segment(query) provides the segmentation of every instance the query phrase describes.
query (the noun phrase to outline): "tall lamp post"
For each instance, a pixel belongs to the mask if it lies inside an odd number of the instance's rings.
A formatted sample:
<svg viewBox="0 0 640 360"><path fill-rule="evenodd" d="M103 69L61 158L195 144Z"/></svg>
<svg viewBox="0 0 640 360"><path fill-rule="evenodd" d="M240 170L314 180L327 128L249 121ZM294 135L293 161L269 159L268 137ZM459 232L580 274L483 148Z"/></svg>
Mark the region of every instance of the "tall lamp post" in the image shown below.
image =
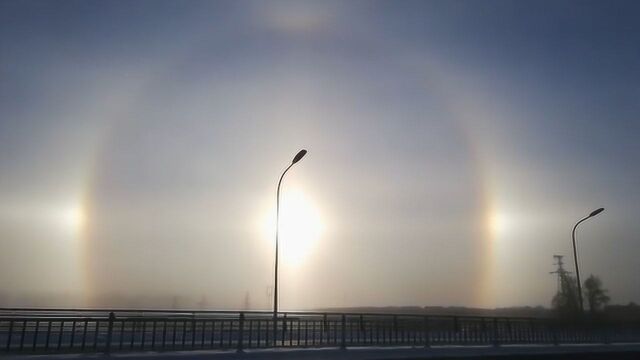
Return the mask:
<svg viewBox="0 0 640 360"><path fill-rule="evenodd" d="M277 196L276 219L276 231L275 254L275 270L274 293L274 300L273 315L274 319L273 323L274 337L274 342L277 331L277 325L278 303L278 253L279 255L278 246L279 218L280 189L282 181L284 177L287 172L292 166L298 162L306 155L307 151L303 149L298 152L293 159L290 165L285 169L280 178L278 183L277 190Z"/></svg>
<svg viewBox="0 0 640 360"><path fill-rule="evenodd" d="M590 213L589 215L577 222L573 228L572 235L574 260L575 264L579 299L581 313L584 313L583 299L580 278L576 247L576 239L575 235L576 229L580 223L584 222L588 219L597 215L604 211L604 208L598 208Z"/></svg>

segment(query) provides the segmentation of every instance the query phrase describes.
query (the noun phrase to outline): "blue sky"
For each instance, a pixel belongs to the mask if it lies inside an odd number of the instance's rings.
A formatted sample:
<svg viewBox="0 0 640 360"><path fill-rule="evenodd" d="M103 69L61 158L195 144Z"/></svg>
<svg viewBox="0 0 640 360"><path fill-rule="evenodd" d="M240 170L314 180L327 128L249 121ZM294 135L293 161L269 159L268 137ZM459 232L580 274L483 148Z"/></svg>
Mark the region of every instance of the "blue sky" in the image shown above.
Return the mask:
<svg viewBox="0 0 640 360"><path fill-rule="evenodd" d="M582 275L600 275L614 302L640 301L638 226L640 169L639 114L640 78L640 9L634 2L538 1L311 2L307 1L206 2L122 1L5 1L0 4L0 274L4 303L26 303L39 296L68 305L109 305L116 298L139 299L129 305L168 306L161 299L182 298L183 307L205 297L212 307L240 307L248 293L255 308L268 308L273 275L273 211L277 177L300 147L310 154L286 176L284 191L285 223L298 225L283 242L282 308L359 305L460 305L479 306L548 305L555 289L552 254L570 255L573 223L600 205L608 210L579 228Z"/></svg>

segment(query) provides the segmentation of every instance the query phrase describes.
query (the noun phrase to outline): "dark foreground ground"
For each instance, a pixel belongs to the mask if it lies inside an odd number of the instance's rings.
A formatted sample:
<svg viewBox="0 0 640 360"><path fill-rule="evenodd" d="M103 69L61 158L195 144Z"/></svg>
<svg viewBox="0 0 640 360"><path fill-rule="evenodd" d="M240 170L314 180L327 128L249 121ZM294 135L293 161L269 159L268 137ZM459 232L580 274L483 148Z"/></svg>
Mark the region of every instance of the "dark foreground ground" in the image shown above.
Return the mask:
<svg viewBox="0 0 640 360"><path fill-rule="evenodd" d="M307 350L297 350L285 349L248 351L241 353L233 351L208 351L156 352L118 353L112 355L98 354L21 355L5 357L2 359L31 360L108 359L125 360L129 359L198 360L288 360L296 359L309 360L344 360L348 359L363 360L371 360L402 359L406 360L435 359L446 359L451 360L460 359L499 359L534 360L580 359L591 360L610 359L615 360L640 359L640 344L615 345L577 345L555 346L507 346L497 347L483 346L473 347L469 346L459 347L450 346L428 348L352 348L345 350L331 348Z"/></svg>

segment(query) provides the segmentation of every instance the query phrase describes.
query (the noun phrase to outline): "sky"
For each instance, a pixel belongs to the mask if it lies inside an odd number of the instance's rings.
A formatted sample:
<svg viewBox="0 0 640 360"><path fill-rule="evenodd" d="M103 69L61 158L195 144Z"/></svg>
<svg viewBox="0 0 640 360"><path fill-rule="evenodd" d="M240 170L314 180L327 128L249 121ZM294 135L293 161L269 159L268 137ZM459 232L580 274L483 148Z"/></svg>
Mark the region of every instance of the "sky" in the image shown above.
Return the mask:
<svg viewBox="0 0 640 360"><path fill-rule="evenodd" d="M281 310L350 306L549 306L556 289L553 254L565 255L566 269L573 271L571 228L596 207L606 207L603 213L581 224L577 232L581 276L598 275L615 303L640 302L640 191L640 21L640 6L632 1L57 1L0 1L0 306L101 306L271 309L273 286L277 179L300 148L309 153L287 173L282 185L279 290Z"/></svg>

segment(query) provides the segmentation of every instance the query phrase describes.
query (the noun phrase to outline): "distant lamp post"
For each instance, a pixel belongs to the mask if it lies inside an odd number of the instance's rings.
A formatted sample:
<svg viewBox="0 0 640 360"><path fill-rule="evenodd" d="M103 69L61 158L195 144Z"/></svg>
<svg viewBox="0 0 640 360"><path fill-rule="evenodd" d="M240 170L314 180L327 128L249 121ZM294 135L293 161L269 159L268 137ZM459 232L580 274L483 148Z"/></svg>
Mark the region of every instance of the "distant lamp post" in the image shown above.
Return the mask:
<svg viewBox="0 0 640 360"><path fill-rule="evenodd" d="M278 183L277 190L277 196L276 219L276 231L275 254L275 270L274 293L274 305L273 309L274 325L274 337L277 329L278 297L278 253L279 255L278 246L279 218L280 189L282 181L284 177L287 172L292 166L298 162L306 155L307 151L303 149L298 152L293 159L290 165L285 169L280 178Z"/></svg>
<svg viewBox="0 0 640 360"><path fill-rule="evenodd" d="M604 211L604 208L598 208L590 213L589 215L577 222L573 228L572 234L574 259L576 271L576 275L578 288L578 292L580 308L581 312L584 312L583 299L580 278L579 269L577 256L576 245L576 239L575 235L576 229L580 223L584 222L588 219L597 215Z"/></svg>

